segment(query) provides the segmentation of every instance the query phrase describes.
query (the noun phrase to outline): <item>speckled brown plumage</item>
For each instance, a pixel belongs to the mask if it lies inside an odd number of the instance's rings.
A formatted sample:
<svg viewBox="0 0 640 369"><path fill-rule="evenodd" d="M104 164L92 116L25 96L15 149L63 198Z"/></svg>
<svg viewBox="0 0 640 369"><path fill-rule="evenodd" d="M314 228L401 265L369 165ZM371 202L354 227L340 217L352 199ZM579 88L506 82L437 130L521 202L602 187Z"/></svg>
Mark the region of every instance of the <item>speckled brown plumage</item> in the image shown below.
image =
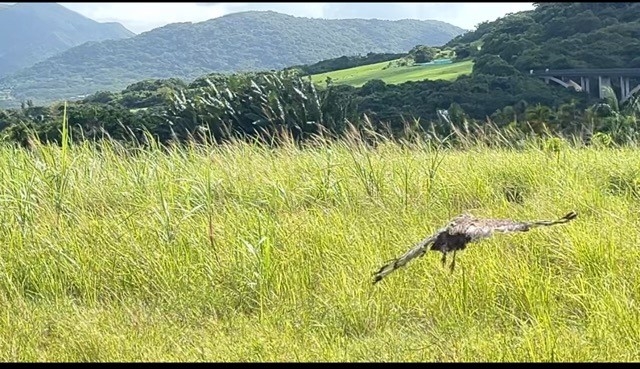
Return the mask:
<svg viewBox="0 0 640 369"><path fill-rule="evenodd" d="M423 256L429 250L442 252L442 259L443 267L446 263L446 257L449 252L453 252L453 259L450 266L452 273L455 267L455 261L456 251L465 249L468 243L478 241L492 236L494 232L508 233L513 232L524 232L536 227L567 223L577 217L577 213L572 211L560 219L552 221L532 221L528 222L505 219L485 219L477 218L469 214L463 214L453 219L444 227L439 230L433 235L419 242L403 255L389 262L380 268L374 275L374 284L380 281L387 275L405 265L414 258Z"/></svg>

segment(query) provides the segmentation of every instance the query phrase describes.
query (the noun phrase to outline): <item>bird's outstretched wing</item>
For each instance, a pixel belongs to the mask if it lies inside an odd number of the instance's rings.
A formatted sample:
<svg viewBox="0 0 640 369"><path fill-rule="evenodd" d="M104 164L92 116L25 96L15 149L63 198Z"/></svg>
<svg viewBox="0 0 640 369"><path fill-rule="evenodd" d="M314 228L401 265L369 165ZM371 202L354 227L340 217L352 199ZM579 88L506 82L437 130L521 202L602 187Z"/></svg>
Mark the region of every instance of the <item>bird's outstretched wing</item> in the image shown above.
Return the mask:
<svg viewBox="0 0 640 369"><path fill-rule="evenodd" d="M435 241L437 234L424 239L415 245L409 250L404 254L398 258L394 259L390 261L379 269L374 275L374 284L378 282L387 275L401 267L405 265L411 260L417 257L421 257L425 254L427 250L427 246Z"/></svg>
<svg viewBox="0 0 640 369"><path fill-rule="evenodd" d="M483 235L484 236L489 235L494 232L508 233L513 232L525 232L530 230L530 229L542 226L549 226L566 223L576 218L578 214L572 211L560 219L554 220L528 221L518 221L503 219L490 219L478 220L470 224L465 232L473 238L483 238L481 237L473 237Z"/></svg>

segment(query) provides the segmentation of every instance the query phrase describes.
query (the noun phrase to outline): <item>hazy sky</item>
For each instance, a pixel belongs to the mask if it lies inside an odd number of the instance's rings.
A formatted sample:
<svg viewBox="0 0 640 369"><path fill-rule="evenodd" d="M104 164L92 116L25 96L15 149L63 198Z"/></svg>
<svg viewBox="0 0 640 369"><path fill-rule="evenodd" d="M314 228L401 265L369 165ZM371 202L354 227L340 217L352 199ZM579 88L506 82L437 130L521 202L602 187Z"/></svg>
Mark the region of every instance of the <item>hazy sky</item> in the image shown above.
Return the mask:
<svg viewBox="0 0 640 369"><path fill-rule="evenodd" d="M170 23L181 22L199 22L234 12L250 10L270 10L291 15L318 18L373 18L393 20L404 19L432 19L444 21L466 29L473 29L479 22L495 19L511 12L533 9L532 3L59 3L62 5L94 20L101 22L117 21L135 33L144 32Z"/></svg>

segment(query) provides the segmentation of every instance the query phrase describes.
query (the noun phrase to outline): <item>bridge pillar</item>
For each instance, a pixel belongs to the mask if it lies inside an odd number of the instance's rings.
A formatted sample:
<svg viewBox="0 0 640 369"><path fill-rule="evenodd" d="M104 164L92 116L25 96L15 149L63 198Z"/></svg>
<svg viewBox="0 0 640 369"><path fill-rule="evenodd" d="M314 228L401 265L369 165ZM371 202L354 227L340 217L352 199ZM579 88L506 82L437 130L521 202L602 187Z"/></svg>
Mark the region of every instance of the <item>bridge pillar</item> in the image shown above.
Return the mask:
<svg viewBox="0 0 640 369"><path fill-rule="evenodd" d="M624 100L628 99L630 94L630 78L628 77L627 76L624 80L624 86L623 84L624 92Z"/></svg>
<svg viewBox="0 0 640 369"><path fill-rule="evenodd" d="M620 100L625 100L626 98L626 80L624 77L620 76L619 78L620 82L620 86L621 92L620 96L621 96Z"/></svg>
<svg viewBox="0 0 640 369"><path fill-rule="evenodd" d="M611 87L611 81L610 77L606 77L598 76L599 84L599 96L601 99L604 98L604 87Z"/></svg>
<svg viewBox="0 0 640 369"><path fill-rule="evenodd" d="M640 84L638 85L629 91L626 97L619 102L622 103L623 103L627 101L632 96L639 91L640 91ZM629 82L627 81L627 89L629 85L628 84Z"/></svg>
<svg viewBox="0 0 640 369"><path fill-rule="evenodd" d="M586 91L589 95L590 91L590 78L588 77L586 77L585 85L586 87Z"/></svg>

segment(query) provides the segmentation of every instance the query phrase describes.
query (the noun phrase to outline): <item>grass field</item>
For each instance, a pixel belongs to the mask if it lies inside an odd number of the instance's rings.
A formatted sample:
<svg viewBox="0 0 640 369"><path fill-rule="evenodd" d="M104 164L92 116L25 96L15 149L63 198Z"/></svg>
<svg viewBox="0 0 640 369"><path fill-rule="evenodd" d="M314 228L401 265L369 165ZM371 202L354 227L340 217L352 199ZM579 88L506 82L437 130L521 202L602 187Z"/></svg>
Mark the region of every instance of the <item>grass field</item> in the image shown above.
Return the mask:
<svg viewBox="0 0 640 369"><path fill-rule="evenodd" d="M3 246L0 250L0 361L637 361L639 357L640 313L639 182L640 155L632 149L563 148L558 157L532 147L522 151L477 147L464 151L437 151L424 143L408 147L385 142L373 150L352 144L327 144L302 150L289 145L274 150L240 143L233 145L124 153L118 146L35 147L32 151L0 146L0 211ZM525 219L555 218L575 209L580 217L570 224L511 235L500 235L469 247L458 255L458 267L452 275L440 265L440 255L431 252L372 286L371 274L389 259L397 256L460 212L469 210L476 215ZM522 203L508 202L507 192L519 191Z"/></svg>
<svg viewBox="0 0 640 369"><path fill-rule="evenodd" d="M389 84L396 84L411 81L419 81L427 79L435 79L452 80L461 75L471 73L473 61L464 61L456 63L444 65L418 66L414 66L398 67L383 69L390 62L384 62L357 67L325 73L312 75L312 81L320 84L324 84L328 76L332 78L333 82L337 84L348 84L356 87L360 87L368 81L374 79L380 79Z"/></svg>

